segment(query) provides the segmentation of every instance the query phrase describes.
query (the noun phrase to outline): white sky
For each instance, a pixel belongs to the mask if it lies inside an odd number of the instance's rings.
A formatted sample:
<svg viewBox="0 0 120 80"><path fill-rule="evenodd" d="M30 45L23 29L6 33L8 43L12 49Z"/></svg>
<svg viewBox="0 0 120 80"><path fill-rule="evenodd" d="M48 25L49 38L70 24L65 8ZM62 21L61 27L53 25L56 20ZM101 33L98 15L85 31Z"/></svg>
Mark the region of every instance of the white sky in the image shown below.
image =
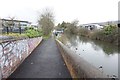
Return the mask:
<svg viewBox="0 0 120 80"><path fill-rule="evenodd" d="M98 22L102 22L106 21L117 20L118 18L118 1L120 0L0 0L0 18L8 18L10 16L15 16L17 20L18 19L23 20L27 20L32 22L35 23L37 22L38 12L46 8L50 8L54 11L56 23L63 22L61 21L66 21L70 22L74 20L74 19L78 19L79 20L79 24L89 23Z"/></svg>

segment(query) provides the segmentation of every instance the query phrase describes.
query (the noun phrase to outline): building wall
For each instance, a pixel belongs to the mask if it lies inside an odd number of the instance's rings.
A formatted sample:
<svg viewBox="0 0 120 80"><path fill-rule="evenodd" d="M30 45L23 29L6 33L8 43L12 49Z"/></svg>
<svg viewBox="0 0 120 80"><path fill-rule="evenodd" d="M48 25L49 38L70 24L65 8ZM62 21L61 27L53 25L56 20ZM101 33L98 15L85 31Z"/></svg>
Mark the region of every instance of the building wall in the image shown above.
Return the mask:
<svg viewBox="0 0 120 80"><path fill-rule="evenodd" d="M12 20L4 19L0 19L1 23L1 30L0 28L1 32L5 33L6 31L7 33L7 28L5 27L8 27L10 33L11 31L10 27L12 27L12 32L16 32L19 33L19 27L21 27L23 33L25 29L25 27L30 27L31 25L31 23L27 21L14 20L14 22L13 20L14 26L11 26L7 24L12 22L10 21ZM2 24L3 24L3 25L2 26Z"/></svg>
<svg viewBox="0 0 120 80"><path fill-rule="evenodd" d="M23 62L26 57L27 59L27 56L31 54L31 53L37 46L42 40L42 37L40 37L38 38L27 39L23 40L11 41L3 43L0 44L0 80L3 78L7 78L10 74L11 75L12 72Z"/></svg>
<svg viewBox="0 0 120 80"><path fill-rule="evenodd" d="M0 20L0 34L2 34L2 20Z"/></svg>

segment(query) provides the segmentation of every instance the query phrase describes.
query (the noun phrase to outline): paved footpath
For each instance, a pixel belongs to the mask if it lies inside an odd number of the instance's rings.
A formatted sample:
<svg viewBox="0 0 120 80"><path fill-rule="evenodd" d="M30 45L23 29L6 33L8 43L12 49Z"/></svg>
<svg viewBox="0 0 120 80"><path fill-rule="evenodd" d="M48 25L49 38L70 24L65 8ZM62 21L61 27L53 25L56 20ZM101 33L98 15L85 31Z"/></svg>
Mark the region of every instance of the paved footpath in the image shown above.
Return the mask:
<svg viewBox="0 0 120 80"><path fill-rule="evenodd" d="M54 39L51 38L47 40L43 40L40 44L32 53L17 69L9 78L71 78L70 74L66 66L64 61L58 48L57 47L56 43Z"/></svg>

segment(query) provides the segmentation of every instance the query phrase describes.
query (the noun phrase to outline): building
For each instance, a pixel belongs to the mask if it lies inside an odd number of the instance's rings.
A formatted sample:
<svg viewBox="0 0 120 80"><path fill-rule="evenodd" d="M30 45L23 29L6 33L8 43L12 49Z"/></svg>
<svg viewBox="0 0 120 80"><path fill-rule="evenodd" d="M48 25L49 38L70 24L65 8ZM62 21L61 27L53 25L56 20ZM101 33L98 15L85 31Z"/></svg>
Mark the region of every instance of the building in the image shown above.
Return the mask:
<svg viewBox="0 0 120 80"><path fill-rule="evenodd" d="M3 32L6 32L6 28L8 28L8 30L14 32L18 32L19 31L19 27L21 27L22 32L25 28L26 27L30 27L31 26L31 22L26 21L16 20L4 19L0 19L0 30L1 28Z"/></svg>
<svg viewBox="0 0 120 80"><path fill-rule="evenodd" d="M2 25L2 21L0 19L0 34L2 34L2 28L3 30Z"/></svg>
<svg viewBox="0 0 120 80"><path fill-rule="evenodd" d="M24 27L32 25L31 24L31 22L18 20L14 20L4 19L0 19L1 23L2 21L2 26L5 27L10 27L8 26L17 27Z"/></svg>
<svg viewBox="0 0 120 80"><path fill-rule="evenodd" d="M38 25L36 24L31 24L31 28L32 27L37 30L38 29Z"/></svg>
<svg viewBox="0 0 120 80"><path fill-rule="evenodd" d="M84 24L80 26L83 28L85 28L89 30L99 30L103 29L103 26L102 26L98 24Z"/></svg>
<svg viewBox="0 0 120 80"><path fill-rule="evenodd" d="M55 29L54 28L53 33L57 33L60 34L64 32L64 30L62 29Z"/></svg>

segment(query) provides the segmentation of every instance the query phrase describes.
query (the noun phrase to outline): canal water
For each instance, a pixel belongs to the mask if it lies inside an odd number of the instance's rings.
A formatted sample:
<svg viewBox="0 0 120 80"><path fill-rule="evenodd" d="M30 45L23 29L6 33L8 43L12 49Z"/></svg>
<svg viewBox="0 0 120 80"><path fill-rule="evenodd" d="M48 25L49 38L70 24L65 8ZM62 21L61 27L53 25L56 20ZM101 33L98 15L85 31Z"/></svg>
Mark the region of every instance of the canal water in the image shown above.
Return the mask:
<svg viewBox="0 0 120 80"><path fill-rule="evenodd" d="M63 35L65 36L61 36L60 39L66 46L75 52L75 54L77 54L90 63L97 68L102 72L103 72L110 77L118 77L118 56L120 53L118 53L118 47L106 42L100 41L95 41L88 39L90 38L81 37L73 35Z"/></svg>

